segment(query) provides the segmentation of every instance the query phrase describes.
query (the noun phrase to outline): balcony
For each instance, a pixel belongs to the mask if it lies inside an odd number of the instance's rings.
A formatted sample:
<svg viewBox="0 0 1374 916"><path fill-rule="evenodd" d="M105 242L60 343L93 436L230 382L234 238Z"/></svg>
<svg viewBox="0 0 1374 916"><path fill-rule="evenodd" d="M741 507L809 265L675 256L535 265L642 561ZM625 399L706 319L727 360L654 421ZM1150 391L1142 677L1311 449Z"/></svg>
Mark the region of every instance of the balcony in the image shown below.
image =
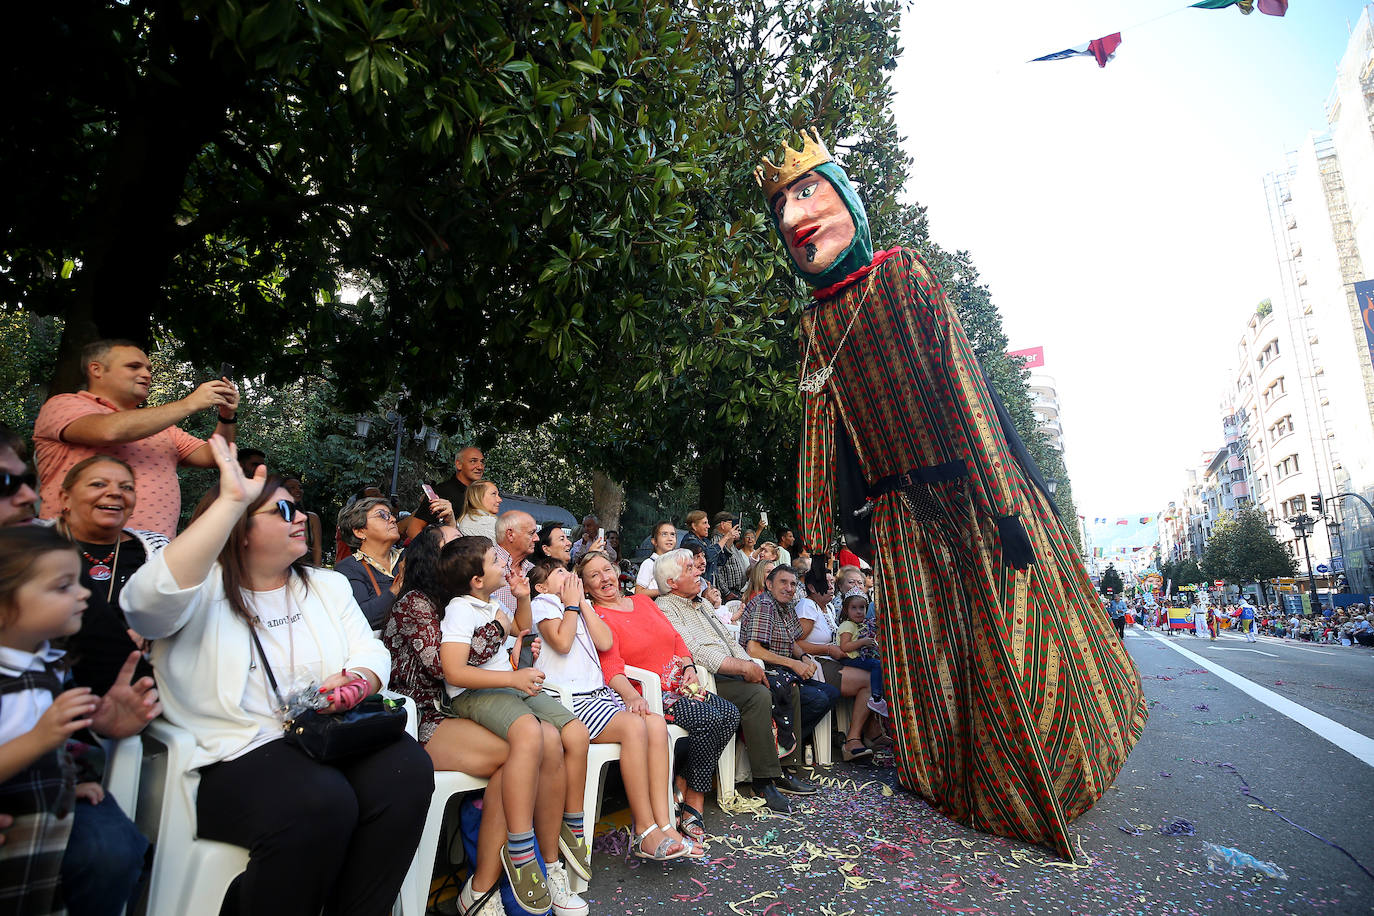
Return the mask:
<svg viewBox="0 0 1374 916"><path fill-rule="evenodd" d="M1250 490L1248 482L1233 482L1231 486L1232 494L1237 500L1250 497Z"/></svg>
<svg viewBox="0 0 1374 916"><path fill-rule="evenodd" d="M1231 471L1239 471L1244 469L1244 461L1237 455L1231 455L1227 460L1227 469Z"/></svg>

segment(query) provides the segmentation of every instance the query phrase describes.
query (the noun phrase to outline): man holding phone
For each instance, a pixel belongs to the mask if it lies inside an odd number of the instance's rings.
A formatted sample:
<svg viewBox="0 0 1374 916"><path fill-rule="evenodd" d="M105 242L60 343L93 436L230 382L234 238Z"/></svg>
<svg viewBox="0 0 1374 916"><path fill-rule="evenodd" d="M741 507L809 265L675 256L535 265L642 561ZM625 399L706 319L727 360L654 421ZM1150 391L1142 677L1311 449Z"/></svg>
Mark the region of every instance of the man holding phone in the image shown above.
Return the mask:
<svg viewBox="0 0 1374 916"><path fill-rule="evenodd" d="M483 479L485 464L484 452L475 446L467 446L459 451L454 460L455 474L433 486L425 484L425 502L417 507L401 531L408 540L414 538L429 524L455 524L452 518L445 519L442 513L445 500L453 513L461 513L465 504L467 488L477 481Z"/></svg>
<svg viewBox="0 0 1374 916"><path fill-rule="evenodd" d="M169 537L175 536L181 505L177 466L209 467L217 466L208 443L181 430L176 424L203 410L216 409L218 422L214 432L230 443L235 439L239 393L235 385L224 376L203 383L184 398L155 407L142 408L151 387L151 366L148 356L135 343L125 340L97 340L82 349L82 367L86 382L83 391L52 396L41 408L34 429L35 458L41 483L41 518L57 517L61 484L69 469L80 461L97 454L118 458L128 463L135 473L138 500L127 527L159 532Z"/></svg>
<svg viewBox="0 0 1374 916"><path fill-rule="evenodd" d="M724 511L713 516L715 542L719 549L717 560L715 585L719 591L723 601L737 600L742 596L748 572L748 558L735 546L742 532L740 521L737 515Z"/></svg>

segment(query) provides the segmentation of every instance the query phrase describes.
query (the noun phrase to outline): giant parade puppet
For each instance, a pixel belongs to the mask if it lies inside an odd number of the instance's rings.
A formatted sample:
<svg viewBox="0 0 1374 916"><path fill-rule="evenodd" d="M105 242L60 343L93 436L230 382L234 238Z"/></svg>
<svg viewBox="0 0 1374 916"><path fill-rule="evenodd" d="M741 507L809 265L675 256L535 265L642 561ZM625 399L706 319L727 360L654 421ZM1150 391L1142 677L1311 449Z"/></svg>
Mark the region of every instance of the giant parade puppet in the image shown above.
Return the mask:
<svg viewBox="0 0 1374 916"><path fill-rule="evenodd" d="M899 779L945 814L980 830L1043 844L1072 860L1069 823L1093 805L1112 783L1146 723L1140 673L1119 641L1036 468L980 367L953 307L932 272L914 251L897 248L873 254L866 211L850 181L813 130L799 150L786 145L777 165L765 158L756 173L772 220L795 269L815 290L800 324L800 383L804 409L797 500L806 545L827 544L838 521L848 547L876 564L882 652L889 687Z"/></svg>

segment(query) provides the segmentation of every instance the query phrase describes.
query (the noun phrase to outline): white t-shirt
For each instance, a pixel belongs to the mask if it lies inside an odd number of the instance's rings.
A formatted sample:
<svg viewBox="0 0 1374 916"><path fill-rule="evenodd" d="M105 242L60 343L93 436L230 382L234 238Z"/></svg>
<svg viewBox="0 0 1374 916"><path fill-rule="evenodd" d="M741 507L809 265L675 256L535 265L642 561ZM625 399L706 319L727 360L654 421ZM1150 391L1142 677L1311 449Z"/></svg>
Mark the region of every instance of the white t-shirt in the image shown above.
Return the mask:
<svg viewBox="0 0 1374 916"><path fill-rule="evenodd" d="M54 698L53 693L43 689L31 689L5 694L0 702L0 744L10 741L32 731L43 714L52 706ZM45 667L61 658L65 653L44 643L35 654L8 647L0 647L0 672L10 676L17 676L29 671L42 672Z"/></svg>
<svg viewBox="0 0 1374 916"><path fill-rule="evenodd" d="M643 561L640 567L635 585L646 589L657 590L658 586L654 572L654 565L658 555L653 555Z"/></svg>
<svg viewBox="0 0 1374 916"><path fill-rule="evenodd" d="M821 609L811 598L802 598L796 606L796 613L799 619L807 619L813 621L814 627L804 641L812 643L827 644L834 642L835 630L835 625L833 620L827 612L828 609Z"/></svg>
<svg viewBox="0 0 1374 916"><path fill-rule="evenodd" d="M288 697L312 678L317 684L324 680L320 650L308 626L302 624L302 610L287 601L287 586L278 589L244 593L249 609L262 624L257 629L257 634L283 697ZM259 724L258 733L247 747L226 759L235 759L283 735L282 723L278 716L278 705L255 645L252 652L252 663L241 700L242 709Z"/></svg>
<svg viewBox="0 0 1374 916"><path fill-rule="evenodd" d="M440 626L442 643L460 643L470 645L468 665L492 671L510 671L510 661L503 651L507 635L497 616L503 614L502 606L494 601L482 601L471 595L457 596L449 602ZM445 688L449 697L456 697L466 689L446 683Z"/></svg>
<svg viewBox="0 0 1374 916"><path fill-rule="evenodd" d="M605 680L594 644L586 628L585 621L579 612L573 644L567 654L559 654L545 641L535 666L546 674L546 686L565 686L575 693L586 693L605 687ZM556 594L538 594L531 600L531 616L536 632L543 621L561 622L565 607Z"/></svg>

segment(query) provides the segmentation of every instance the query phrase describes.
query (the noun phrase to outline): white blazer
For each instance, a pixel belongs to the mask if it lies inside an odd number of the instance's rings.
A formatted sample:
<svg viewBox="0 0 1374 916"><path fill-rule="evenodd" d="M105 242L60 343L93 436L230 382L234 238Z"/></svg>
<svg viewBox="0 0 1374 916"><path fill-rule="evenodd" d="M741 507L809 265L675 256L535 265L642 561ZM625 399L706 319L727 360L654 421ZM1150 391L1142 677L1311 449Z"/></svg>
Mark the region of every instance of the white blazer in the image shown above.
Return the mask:
<svg viewBox="0 0 1374 916"><path fill-rule="evenodd" d="M178 586L160 551L131 576L119 599L131 627L154 642L151 655L165 718L194 734L197 744L193 769L221 761L250 745L259 730L259 724L240 707L255 654L248 624L236 614L224 596L220 564L215 564L202 584L183 589ZM374 636L345 576L332 571L307 569L308 589L293 576L290 586L306 627L320 649L323 674L356 667L369 668L387 685L392 661L384 644Z"/></svg>

